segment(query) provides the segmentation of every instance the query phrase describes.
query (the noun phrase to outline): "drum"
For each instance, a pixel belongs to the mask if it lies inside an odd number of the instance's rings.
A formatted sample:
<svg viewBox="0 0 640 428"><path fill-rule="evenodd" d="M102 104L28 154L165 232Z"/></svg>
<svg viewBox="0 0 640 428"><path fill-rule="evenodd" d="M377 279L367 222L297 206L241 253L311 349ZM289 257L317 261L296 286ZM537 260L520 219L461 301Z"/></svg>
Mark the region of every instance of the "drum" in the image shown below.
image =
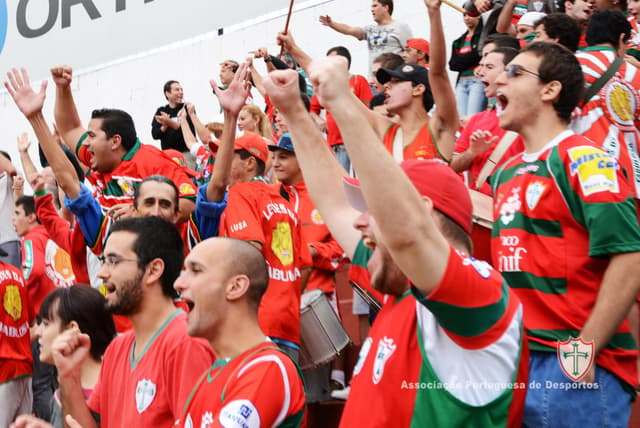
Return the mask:
<svg viewBox="0 0 640 428"><path fill-rule="evenodd" d="M491 262L491 233L493 221L493 199L489 196L475 190L469 189L473 210L472 219L473 217L473 229L471 234L471 238L473 243L473 257L480 260Z"/></svg>
<svg viewBox="0 0 640 428"><path fill-rule="evenodd" d="M312 368L330 361L334 358L349 344L350 340L337 315L322 290L317 289L304 293L301 298L300 336L301 334L300 366L303 370Z"/></svg>

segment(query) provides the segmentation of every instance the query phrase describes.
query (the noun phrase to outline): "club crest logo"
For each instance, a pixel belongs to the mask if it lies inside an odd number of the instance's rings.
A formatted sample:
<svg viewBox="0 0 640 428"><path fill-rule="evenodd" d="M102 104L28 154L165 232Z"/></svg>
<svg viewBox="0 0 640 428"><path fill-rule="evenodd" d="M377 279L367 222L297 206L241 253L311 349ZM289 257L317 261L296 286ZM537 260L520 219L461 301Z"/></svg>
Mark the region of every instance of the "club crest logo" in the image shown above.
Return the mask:
<svg viewBox="0 0 640 428"><path fill-rule="evenodd" d="M138 413L143 413L150 405L153 401L155 397L157 389L155 384L151 380L143 379L138 381L136 389L136 405Z"/></svg>
<svg viewBox="0 0 640 428"><path fill-rule="evenodd" d="M530 184L527 188L525 196L527 206L529 210L533 210L537 205L545 189L545 185L541 182L537 181Z"/></svg>
<svg viewBox="0 0 640 428"><path fill-rule="evenodd" d="M6 0L0 0L0 54L1 54L5 43L6 37L8 30L8 16Z"/></svg>
<svg viewBox="0 0 640 428"><path fill-rule="evenodd" d="M22 301L19 288L17 285L8 285L5 290L3 298L3 307L5 311L14 321L18 321L22 316Z"/></svg>
<svg viewBox="0 0 640 428"><path fill-rule="evenodd" d="M565 375L570 379L574 381L579 381L589 372L594 360L594 341L586 342L580 338L571 338L567 341L557 341L557 354L560 365Z"/></svg>
<svg viewBox="0 0 640 428"><path fill-rule="evenodd" d="M383 337L378 344L374 362L372 378L374 384L378 384L381 380L384 374L384 369L387 362L394 352L397 346L392 338Z"/></svg>

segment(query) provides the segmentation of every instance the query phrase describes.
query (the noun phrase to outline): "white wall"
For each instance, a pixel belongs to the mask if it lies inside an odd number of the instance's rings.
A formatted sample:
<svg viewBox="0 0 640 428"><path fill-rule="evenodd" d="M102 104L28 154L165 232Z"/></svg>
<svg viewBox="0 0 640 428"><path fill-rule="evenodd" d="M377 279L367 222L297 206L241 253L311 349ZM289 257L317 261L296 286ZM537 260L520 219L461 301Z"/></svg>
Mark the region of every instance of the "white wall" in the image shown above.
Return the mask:
<svg viewBox="0 0 640 428"><path fill-rule="evenodd" d="M200 118L204 121L219 119L219 107L208 84L209 78L217 78L219 62L230 57L241 61L248 51L263 46L276 54L279 50L275 43L275 34L284 28L286 9L278 9L265 16L253 18L248 10L246 20L225 28L224 35L220 37L216 31L140 54L136 57L86 70L75 70L73 87L75 99L83 122L87 122L92 109L103 107L120 108L130 113L134 119L139 136L143 142L154 143L150 134L151 118L157 107L166 103L162 91L165 80L174 79L181 81L185 91L185 100L195 103ZM359 25L371 22L368 0L298 0L289 28L299 44L313 57L321 56L330 46L345 45L352 53L352 72L366 75L368 53L366 43L338 33L318 23L318 16L328 14L336 21ZM18 133L31 131L27 122L18 111L9 95L3 89L0 95L0 128L3 137L0 146L18 160L15 143ZM408 23L416 37L428 38L428 20L426 8L421 0L396 1L394 18ZM443 4L444 26L448 45L465 30L461 14ZM52 121L54 86L50 80L45 108L45 116ZM142 23L129 33L133 41L138 31L144 31L145 25L158 25L152 22ZM32 156L37 160L37 150L34 143L31 149ZM233 2L214 2L228 8ZM263 68L260 59L257 63L258 70ZM265 0L250 0L263 4ZM4 78L6 70L0 70Z"/></svg>

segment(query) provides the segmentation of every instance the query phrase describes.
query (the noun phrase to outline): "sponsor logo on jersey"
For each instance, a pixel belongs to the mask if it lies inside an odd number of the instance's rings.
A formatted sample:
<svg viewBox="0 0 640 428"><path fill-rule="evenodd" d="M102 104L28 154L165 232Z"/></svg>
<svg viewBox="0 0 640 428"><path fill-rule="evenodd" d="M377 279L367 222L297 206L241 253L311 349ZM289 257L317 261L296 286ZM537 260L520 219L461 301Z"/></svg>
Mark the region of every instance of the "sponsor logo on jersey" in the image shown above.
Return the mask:
<svg viewBox="0 0 640 428"><path fill-rule="evenodd" d="M57 245L53 240L48 239L45 248L45 273L57 288L63 288L70 287L75 281L75 276L73 271L69 254Z"/></svg>
<svg viewBox="0 0 640 428"><path fill-rule="evenodd" d="M3 297L3 307L5 311L14 321L18 321L22 317L23 303L21 298L19 286L12 284L6 286L5 291Z"/></svg>
<svg viewBox="0 0 640 428"><path fill-rule="evenodd" d="M374 384L378 384L381 380L384 374L384 369L387 362L394 352L397 346L392 338L384 337L379 341L375 357L372 376L372 380Z"/></svg>
<svg viewBox="0 0 640 428"><path fill-rule="evenodd" d="M565 375L570 379L574 381L579 381L586 375L592 366L594 359L594 341L587 342L580 338L571 338L567 341L557 341L557 354L559 363Z"/></svg>
<svg viewBox="0 0 640 428"><path fill-rule="evenodd" d="M23 249L23 262L22 266L24 278L28 281L32 271L34 264L34 259L33 244L31 240L29 240L24 242Z"/></svg>
<svg viewBox="0 0 640 428"><path fill-rule="evenodd" d="M519 194L520 190L520 186L512 189L512 195L507 198L502 204L499 211L500 215L500 219L502 223L506 226L514 220L516 212L519 212L522 205Z"/></svg>
<svg viewBox="0 0 640 428"><path fill-rule="evenodd" d="M201 420L200 428L206 428L213 424L214 423L214 419L213 414L211 411L206 411L208 412L204 412L204 413Z"/></svg>
<svg viewBox="0 0 640 428"><path fill-rule="evenodd" d="M570 165L570 172L572 176L577 175L583 192L585 196L604 191L615 193L619 193L619 185L616 173L619 167L617 161L609 155L601 150L590 146L579 146L568 149L568 153L571 160Z"/></svg>
<svg viewBox="0 0 640 428"><path fill-rule="evenodd" d="M640 105L640 96L635 88L628 82L622 79L618 76L614 76L600 91L600 102L607 117L617 126L622 130L628 132L634 132L635 128L634 119L638 113Z"/></svg>
<svg viewBox="0 0 640 428"><path fill-rule="evenodd" d="M230 402L221 409L218 419L222 427L229 428L260 428L260 416L254 404L248 400L244 399L242 400L235 400Z"/></svg>
<svg viewBox="0 0 640 428"><path fill-rule="evenodd" d="M191 184L187 183L184 183L180 185L179 190L181 195L192 195L195 193L195 189L194 188Z"/></svg>
<svg viewBox="0 0 640 428"><path fill-rule="evenodd" d="M230 229L231 232L237 232L242 230L248 227L247 221L243 220L242 221L232 224L229 229Z"/></svg>
<svg viewBox="0 0 640 428"><path fill-rule="evenodd" d="M278 222L275 229L272 232L271 249L282 265L285 266L292 264L294 259L292 233L290 224L286 222Z"/></svg>
<svg viewBox="0 0 640 428"><path fill-rule="evenodd" d="M137 384L135 395L136 401L136 406L138 413L143 413L150 405L153 401L155 397L157 391L157 387L151 380L145 379L141 379Z"/></svg>
<svg viewBox="0 0 640 428"><path fill-rule="evenodd" d="M497 251L498 257L498 270L501 272L518 272L522 271L521 264L524 255L529 252L524 248L519 246L520 240L518 236L512 235L507 235L505 236L499 236L500 244L501 248Z"/></svg>
<svg viewBox="0 0 640 428"><path fill-rule="evenodd" d="M363 366L369 352L371 348L372 343L372 339L368 336L363 343L360 350L358 360L353 370L353 376L357 375L361 370Z"/></svg>
<svg viewBox="0 0 640 428"><path fill-rule="evenodd" d="M124 196L133 197L134 195L135 189L134 184L130 181L124 178L120 178L116 181L118 185L122 191Z"/></svg>
<svg viewBox="0 0 640 428"><path fill-rule="evenodd" d="M310 216L313 223L317 225L320 225L324 224L323 218L322 218L317 209L313 209Z"/></svg>
<svg viewBox="0 0 640 428"><path fill-rule="evenodd" d="M527 189L525 193L525 199L529 210L533 210L537 205L546 187L542 182L538 181L534 181L528 185Z"/></svg>

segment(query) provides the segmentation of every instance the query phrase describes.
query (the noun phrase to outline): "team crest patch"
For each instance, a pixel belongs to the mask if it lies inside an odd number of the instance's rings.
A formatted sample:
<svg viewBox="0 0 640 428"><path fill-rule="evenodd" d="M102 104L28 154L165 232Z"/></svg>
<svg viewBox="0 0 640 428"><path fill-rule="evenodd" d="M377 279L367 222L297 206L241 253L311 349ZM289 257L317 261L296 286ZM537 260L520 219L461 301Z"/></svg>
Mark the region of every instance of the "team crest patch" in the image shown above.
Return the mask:
<svg viewBox="0 0 640 428"><path fill-rule="evenodd" d="M637 91L631 84L615 75L601 90L599 95L602 107L607 117L619 128L624 131L629 132L635 131L635 127L634 120L637 114L640 103L640 96Z"/></svg>
<svg viewBox="0 0 640 428"><path fill-rule="evenodd" d="M500 215L500 219L502 223L506 226L514 220L516 212L519 212L522 205L519 194L520 190L520 186L512 189L512 194L502 204L499 211Z"/></svg>
<svg viewBox="0 0 640 428"><path fill-rule="evenodd" d="M155 397L157 390L156 386L151 380L143 379L137 382L136 393L135 397L136 399L136 405L138 413L143 413L150 405L153 401Z"/></svg>
<svg viewBox="0 0 640 428"><path fill-rule="evenodd" d="M289 223L285 222L278 222L272 233L271 249L284 267L293 263L293 252L292 231Z"/></svg>
<svg viewBox="0 0 640 428"><path fill-rule="evenodd" d="M193 186L188 183L184 183L180 185L179 190L181 195L191 195L195 193L195 188L194 190Z"/></svg>
<svg viewBox="0 0 640 428"><path fill-rule="evenodd" d="M529 210L533 210L537 205L545 189L545 185L541 182L537 181L529 184L525 193L525 198L527 206Z"/></svg>
<svg viewBox="0 0 640 428"><path fill-rule="evenodd" d="M234 400L224 406L221 410L218 419L221 426L225 428L260 428L260 416L254 404L248 400L244 399L242 400Z"/></svg>
<svg viewBox="0 0 640 428"><path fill-rule="evenodd" d="M123 178L121 178L117 180L118 185L122 191L124 196L133 197L135 192L135 188L133 184L129 181Z"/></svg>
<svg viewBox="0 0 640 428"><path fill-rule="evenodd" d="M358 359L356 364L353 370L353 376L357 375L361 370L363 366L367 356L371 348L372 340L369 336L363 343L360 350Z"/></svg>
<svg viewBox="0 0 640 428"><path fill-rule="evenodd" d="M402 68L402 72L407 73L409 73L414 71L414 67L410 65L406 65Z"/></svg>
<svg viewBox="0 0 640 428"><path fill-rule="evenodd" d="M381 380L384 374L384 369L387 362L394 352L397 346L392 338L384 337L379 341L375 357L372 376L372 380L374 384L378 384Z"/></svg>
<svg viewBox="0 0 640 428"><path fill-rule="evenodd" d="M586 342L581 338L571 338L567 341L557 341L557 354L560 365L565 375L570 379L574 381L578 381L586 375L592 366L594 359L594 341Z"/></svg>
<svg viewBox="0 0 640 428"><path fill-rule="evenodd" d="M3 297L3 307L5 311L14 321L18 321L22 316L22 301L19 288L17 285L8 285L5 290Z"/></svg>
<svg viewBox="0 0 640 428"><path fill-rule="evenodd" d="M570 165L570 172L573 177L577 174L583 192L585 196L604 191L615 193L619 193L619 185L617 175L617 171L619 167L618 162L611 156L599 149L589 146L579 146L568 149L568 153L571 160Z"/></svg>
<svg viewBox="0 0 640 428"><path fill-rule="evenodd" d="M313 223L317 225L320 225L324 224L323 218L322 218L317 209L313 209L310 216Z"/></svg>
<svg viewBox="0 0 640 428"><path fill-rule="evenodd" d="M483 279L486 279L490 277L492 268L487 262L470 257L463 257L463 265L467 266L470 265L474 268Z"/></svg>

